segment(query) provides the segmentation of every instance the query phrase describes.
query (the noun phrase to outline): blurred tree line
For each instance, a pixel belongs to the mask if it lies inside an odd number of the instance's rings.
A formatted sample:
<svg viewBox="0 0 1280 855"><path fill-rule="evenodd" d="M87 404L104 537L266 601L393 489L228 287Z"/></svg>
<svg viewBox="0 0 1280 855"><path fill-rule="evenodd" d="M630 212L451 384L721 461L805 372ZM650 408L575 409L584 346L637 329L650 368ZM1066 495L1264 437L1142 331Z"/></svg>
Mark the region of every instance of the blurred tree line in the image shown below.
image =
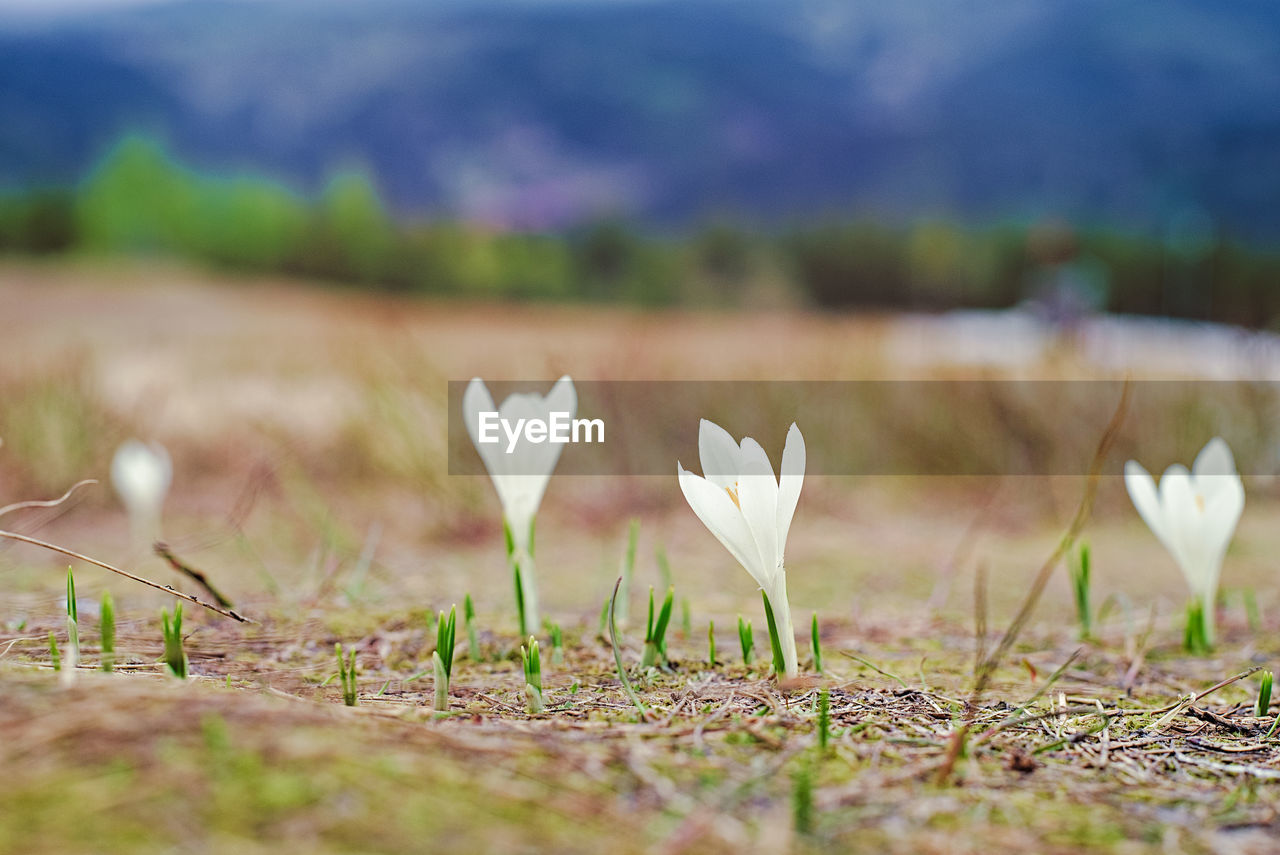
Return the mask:
<svg viewBox="0 0 1280 855"><path fill-rule="evenodd" d="M41 255L69 252L173 255L230 270L297 275L398 292L489 298L615 301L646 305L737 305L789 301L825 308L933 309L1009 307L1029 299L1048 305L1210 319L1258 327L1280 326L1280 253L1231 241L1211 230L1173 230L1163 239L1099 229L1078 231L1059 223L966 228L936 220L899 228L864 220L832 222L767 232L714 223L678 239L652 236L612 220L557 234L512 233L456 222L402 223L392 218L371 179L357 171L335 174L317 199L309 199L261 177L211 177L180 166L159 143L131 136L117 145L78 187L0 196L0 253Z"/></svg>

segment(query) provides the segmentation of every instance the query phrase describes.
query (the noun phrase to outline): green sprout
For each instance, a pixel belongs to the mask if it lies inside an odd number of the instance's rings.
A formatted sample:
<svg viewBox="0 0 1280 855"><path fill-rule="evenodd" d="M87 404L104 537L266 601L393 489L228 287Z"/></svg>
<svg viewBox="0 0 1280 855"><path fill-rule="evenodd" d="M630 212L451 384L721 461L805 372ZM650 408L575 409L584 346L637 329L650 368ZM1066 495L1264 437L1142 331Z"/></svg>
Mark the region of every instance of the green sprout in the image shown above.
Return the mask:
<svg viewBox="0 0 1280 855"><path fill-rule="evenodd" d="M738 615L738 632L744 665L750 666L753 657L754 641L751 622Z"/></svg>
<svg viewBox="0 0 1280 855"><path fill-rule="evenodd" d="M631 597L631 585L636 559L640 522L638 518L632 518L629 523L627 544L622 563L622 582L621 597L614 607L614 621L620 620L624 625L629 617L629 605Z"/></svg>
<svg viewBox="0 0 1280 855"><path fill-rule="evenodd" d="M819 625L816 611L812 614L811 631L811 643L813 658L814 670L819 674L823 673L823 667Z"/></svg>
<svg viewBox="0 0 1280 855"><path fill-rule="evenodd" d="M687 597L682 597L680 602L681 606L681 614L682 636L685 639L691 639L693 634L690 603Z"/></svg>
<svg viewBox="0 0 1280 855"><path fill-rule="evenodd" d="M353 646L347 652L347 657L344 662L343 646L339 643L335 643L335 650L339 671L339 677L342 689L344 704L348 706L356 706L358 701L356 682L357 674L356 650Z"/></svg>
<svg viewBox="0 0 1280 855"><path fill-rule="evenodd" d="M1093 622L1093 614L1090 603L1091 554L1088 543L1082 543L1075 557L1069 564L1069 568L1076 609L1080 638L1086 640L1092 638Z"/></svg>
<svg viewBox="0 0 1280 855"><path fill-rule="evenodd" d="M825 753L828 749L830 738L830 698L828 689L824 688L819 692L818 701L818 741L820 750Z"/></svg>
<svg viewBox="0 0 1280 855"><path fill-rule="evenodd" d="M714 621L710 621L708 631L708 664L713 667L716 665L716 649Z"/></svg>
<svg viewBox="0 0 1280 855"><path fill-rule="evenodd" d="M542 688L540 658L538 641L530 635L527 645L521 646L521 656L526 685L525 690L528 713L533 714L544 713L545 707Z"/></svg>
<svg viewBox="0 0 1280 855"><path fill-rule="evenodd" d="M1269 670L1265 670L1261 673L1255 713L1256 717L1263 717L1268 714L1270 705L1273 680L1273 672Z"/></svg>
<svg viewBox="0 0 1280 855"><path fill-rule="evenodd" d="M621 575L615 584L610 602L609 621L609 638L620 682L629 698L638 709L642 720L648 720L648 713L647 709L632 687L622 660L621 648L617 640L617 628L616 615L618 596L622 581Z"/></svg>
<svg viewBox="0 0 1280 855"><path fill-rule="evenodd" d="M664 601L655 619L653 587L649 589L649 603L644 650L641 663L642 668L652 667L660 662L665 664L666 654L666 642L665 637L673 606L674 589L669 587Z"/></svg>
<svg viewBox="0 0 1280 855"><path fill-rule="evenodd" d="M183 647L183 640L181 632L182 622L182 603L175 604L172 620L168 611L163 609L161 611L164 642L164 659L168 672L180 679L186 679L188 672L188 659Z"/></svg>
<svg viewBox="0 0 1280 855"><path fill-rule="evenodd" d="M781 643L773 611L766 594L762 590L762 595L770 640L774 672L778 675L785 675L785 666Z"/></svg>
<svg viewBox="0 0 1280 855"><path fill-rule="evenodd" d="M67 653L67 664L69 671L73 671L78 665L80 658L80 649L78 631L78 609L72 568L68 566L67 577L67 619L66 623L68 636Z"/></svg>
<svg viewBox="0 0 1280 855"><path fill-rule="evenodd" d="M475 663L482 660L477 634L476 623L476 616L472 599L469 593L464 596L464 619L465 627L468 637L468 658Z"/></svg>
<svg viewBox="0 0 1280 855"><path fill-rule="evenodd" d="M519 562L512 557L511 562L513 570L513 579L520 631L523 634L529 631L528 618L525 597L525 590ZM507 543L511 543L509 533ZM509 546L512 550L514 547Z"/></svg>
<svg viewBox="0 0 1280 855"><path fill-rule="evenodd" d="M54 671L61 671L61 657L59 651L55 634L51 629L49 632L49 643L52 667Z"/></svg>
<svg viewBox="0 0 1280 855"><path fill-rule="evenodd" d="M551 663L557 665L563 663L564 659L563 636L562 629L558 623L551 622L549 625L549 631L552 647Z"/></svg>
<svg viewBox="0 0 1280 855"><path fill-rule="evenodd" d="M100 608L101 670L105 672L113 672L115 663L115 621L113 600L109 591L104 591L101 600Z"/></svg>
<svg viewBox="0 0 1280 855"><path fill-rule="evenodd" d="M1205 604L1200 599L1193 599L1188 605L1186 622L1183 641L1185 650L1193 654L1208 654L1211 650L1210 631L1206 622Z"/></svg>
<svg viewBox="0 0 1280 855"><path fill-rule="evenodd" d="M435 678L434 709L438 711L447 711L449 704L449 686L452 670L456 622L456 604L447 616L441 611L438 618L436 648L433 652L432 657Z"/></svg>

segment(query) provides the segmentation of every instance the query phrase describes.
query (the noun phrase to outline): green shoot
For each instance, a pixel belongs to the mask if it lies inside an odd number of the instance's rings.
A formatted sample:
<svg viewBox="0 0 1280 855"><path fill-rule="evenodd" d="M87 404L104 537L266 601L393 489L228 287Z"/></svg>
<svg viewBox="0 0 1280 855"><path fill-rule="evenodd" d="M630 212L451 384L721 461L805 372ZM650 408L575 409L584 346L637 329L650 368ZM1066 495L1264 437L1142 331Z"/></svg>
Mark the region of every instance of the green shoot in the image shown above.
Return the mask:
<svg viewBox="0 0 1280 855"><path fill-rule="evenodd" d="M162 628L164 640L165 661L167 670L175 677L182 679L186 679L188 672L188 659L183 647L183 640L181 632L182 622L182 603L175 604L172 620L168 611L162 609Z"/></svg>
<svg viewBox="0 0 1280 855"><path fill-rule="evenodd" d="M687 597L682 597L681 601L681 611L682 637L687 640L692 638L692 629L691 610L689 601Z"/></svg>
<svg viewBox="0 0 1280 855"><path fill-rule="evenodd" d="M609 637L620 681L625 691L640 713L642 720L648 720L648 711L632 687L622 660L621 650L617 640L616 615L619 591L622 583L621 575L617 581L610 601L609 622Z"/></svg>
<svg viewBox="0 0 1280 855"><path fill-rule="evenodd" d="M67 662L69 671L74 671L80 660L80 649L78 631L78 608L76 600L75 587L72 568L68 566L67 577L67 630L68 634L67 655Z"/></svg>
<svg viewBox="0 0 1280 855"><path fill-rule="evenodd" d="M1270 705L1273 679L1273 672L1269 670L1264 670L1261 674L1255 713L1256 717L1263 717L1268 714Z"/></svg>
<svg viewBox="0 0 1280 855"><path fill-rule="evenodd" d="M476 622L476 616L472 599L469 593L464 597L464 619L465 627L468 637L468 658L474 662L483 661L477 635Z"/></svg>
<svg viewBox="0 0 1280 855"><path fill-rule="evenodd" d="M451 677L455 642L456 618L456 604L447 617L442 610L438 615L436 648L433 652L432 657L435 678L434 709L438 711L446 711L449 706L449 685Z"/></svg>
<svg viewBox="0 0 1280 855"><path fill-rule="evenodd" d="M819 674L823 673L823 668L819 625L816 611L812 614L811 633L811 644L813 659L814 670Z"/></svg>
<svg viewBox="0 0 1280 855"><path fill-rule="evenodd" d="M518 621L521 633L524 634L529 631L522 575L519 564L513 561L513 578L518 616Z"/></svg>
<svg viewBox="0 0 1280 855"><path fill-rule="evenodd" d="M115 621L113 600L109 591L104 591L101 600L100 608L101 670L105 672L113 672L115 663Z"/></svg>
<svg viewBox="0 0 1280 855"><path fill-rule="evenodd" d="M754 641L751 622L739 615L738 620L738 632L744 665L751 666L754 645Z"/></svg>
<svg viewBox="0 0 1280 855"><path fill-rule="evenodd" d="M774 614L769 602L767 594L762 591L762 595L766 616L772 654L774 673L780 676L785 673L785 667L780 638L775 621Z"/></svg>
<svg viewBox="0 0 1280 855"><path fill-rule="evenodd" d="M619 620L625 624L629 618L629 607L631 596L631 583L636 560L638 537L640 522L638 518L632 518L629 524L627 544L622 563L622 587L621 598L614 608L614 620Z"/></svg>
<svg viewBox="0 0 1280 855"><path fill-rule="evenodd" d="M811 834L813 829L813 792L812 769L808 762L802 759L793 775L793 785L792 802L794 829L797 834L806 835Z"/></svg>
<svg viewBox="0 0 1280 855"><path fill-rule="evenodd" d="M551 623L549 629L549 633L552 645L552 651L551 660L552 664L562 664L564 660L564 654L562 628L558 623Z"/></svg>
<svg viewBox="0 0 1280 855"><path fill-rule="evenodd" d="M1091 557L1088 543L1082 543L1074 560L1068 562L1077 615L1080 638L1086 640L1092 638L1093 615L1090 603L1090 587Z"/></svg>
<svg viewBox="0 0 1280 855"><path fill-rule="evenodd" d="M1203 603L1198 600L1194 600L1188 604L1187 613L1187 619L1184 632L1184 649L1193 654L1206 654L1211 651L1212 645L1209 639L1209 632L1206 622L1206 617Z"/></svg>
<svg viewBox="0 0 1280 855"><path fill-rule="evenodd" d="M67 573L67 613L71 620L78 622L78 609L76 599L75 587L73 571L69 565Z"/></svg>
<svg viewBox="0 0 1280 855"><path fill-rule="evenodd" d="M716 649L714 621L710 621L708 631L708 664L713 668L716 664Z"/></svg>
<svg viewBox="0 0 1280 855"><path fill-rule="evenodd" d="M818 742L820 750L825 753L828 749L830 737L830 698L828 689L824 688L819 692L818 703Z"/></svg>
<svg viewBox="0 0 1280 855"><path fill-rule="evenodd" d="M545 705L542 688L540 658L538 641L530 635L527 645L521 646L521 655L525 679L525 691L528 713L533 714L538 714L545 711Z"/></svg>
<svg viewBox="0 0 1280 855"><path fill-rule="evenodd" d="M61 658L57 644L56 636L51 629L49 632L49 642L52 667L54 671L61 671Z"/></svg>
<svg viewBox="0 0 1280 855"><path fill-rule="evenodd" d="M335 651L337 658L339 670L339 677L342 689L344 704L348 706L356 706L358 701L356 682L357 671L356 654L354 647L348 650L345 662L341 643L335 643Z"/></svg>
<svg viewBox="0 0 1280 855"><path fill-rule="evenodd" d="M645 645L642 658L641 667L648 668L660 663L665 664L666 652L666 643L665 636L673 607L674 588L668 588L666 597L655 619L654 606L654 590L650 587L649 605L646 629Z"/></svg>

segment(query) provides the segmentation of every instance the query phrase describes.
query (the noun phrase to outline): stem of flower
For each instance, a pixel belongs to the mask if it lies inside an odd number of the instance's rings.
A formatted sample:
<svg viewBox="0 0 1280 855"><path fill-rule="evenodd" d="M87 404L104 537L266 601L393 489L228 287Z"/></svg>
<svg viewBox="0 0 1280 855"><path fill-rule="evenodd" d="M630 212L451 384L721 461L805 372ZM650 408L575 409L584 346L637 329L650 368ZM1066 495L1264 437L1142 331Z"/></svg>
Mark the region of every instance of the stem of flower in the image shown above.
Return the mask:
<svg viewBox="0 0 1280 855"><path fill-rule="evenodd" d="M779 578L772 596L764 594L776 620L777 642L780 647L784 669L782 675L789 679L798 676L798 657L790 605L787 597L785 571L779 569Z"/></svg>

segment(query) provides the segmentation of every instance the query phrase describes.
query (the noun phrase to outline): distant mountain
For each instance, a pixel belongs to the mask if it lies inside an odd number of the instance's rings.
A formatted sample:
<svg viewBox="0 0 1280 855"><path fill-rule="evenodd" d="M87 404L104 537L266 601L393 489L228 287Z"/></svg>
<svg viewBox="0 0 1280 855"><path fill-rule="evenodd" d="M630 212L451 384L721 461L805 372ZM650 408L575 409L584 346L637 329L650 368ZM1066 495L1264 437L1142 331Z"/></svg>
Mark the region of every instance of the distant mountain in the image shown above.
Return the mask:
<svg viewBox="0 0 1280 855"><path fill-rule="evenodd" d="M618 214L665 226L722 214L769 223L833 213L872 213L894 219L945 215L982 220L1056 215L1153 231L1192 220L1268 243L1280 236L1280 9L1273 0L1170 0L1157 4L1117 0L717 0L372 2L179 3L48 19L0 20L0 187L76 180L126 131L142 129L165 140L182 160L204 169L266 172L310 193L334 167L362 164L401 213L457 215L522 227L559 227L601 214Z"/></svg>

